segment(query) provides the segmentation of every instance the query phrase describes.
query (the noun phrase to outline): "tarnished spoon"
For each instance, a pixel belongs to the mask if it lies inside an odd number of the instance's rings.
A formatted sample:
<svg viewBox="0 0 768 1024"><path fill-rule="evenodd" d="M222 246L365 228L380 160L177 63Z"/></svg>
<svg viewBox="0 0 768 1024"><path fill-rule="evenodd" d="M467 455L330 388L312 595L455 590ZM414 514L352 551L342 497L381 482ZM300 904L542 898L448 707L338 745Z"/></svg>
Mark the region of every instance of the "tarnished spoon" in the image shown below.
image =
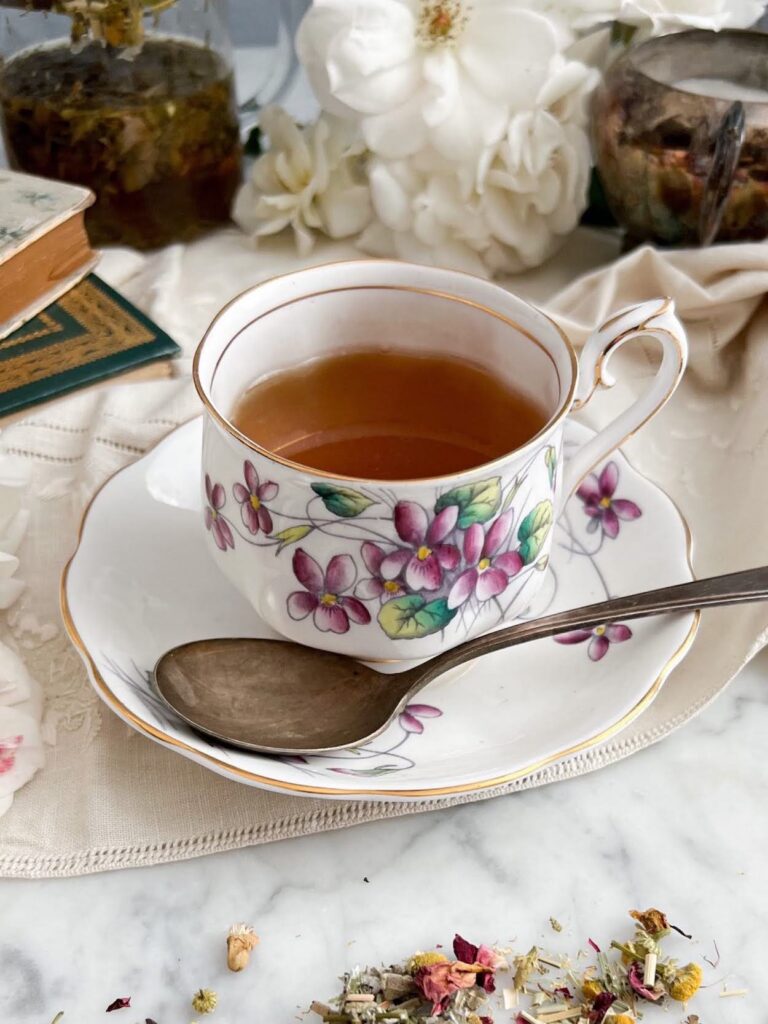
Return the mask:
<svg viewBox="0 0 768 1024"><path fill-rule="evenodd" d="M197 730L236 746L273 754L313 754L360 745L379 734L419 690L440 675L468 661L511 646L581 628L587 628L664 613L768 600L768 570L766 566L617 598L520 623L465 642L413 668L394 674L384 674L351 658L284 641L263 639L216 639L196 641L173 648L161 657L153 673L158 696L178 715Z"/></svg>

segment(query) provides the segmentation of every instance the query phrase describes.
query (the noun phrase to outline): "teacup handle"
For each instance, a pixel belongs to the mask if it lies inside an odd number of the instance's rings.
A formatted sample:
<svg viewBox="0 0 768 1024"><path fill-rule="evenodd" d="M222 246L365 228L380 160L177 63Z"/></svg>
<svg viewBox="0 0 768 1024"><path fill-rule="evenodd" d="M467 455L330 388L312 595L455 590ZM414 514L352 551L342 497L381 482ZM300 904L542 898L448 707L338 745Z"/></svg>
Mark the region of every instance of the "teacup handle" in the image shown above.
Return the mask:
<svg viewBox="0 0 768 1024"><path fill-rule="evenodd" d="M638 337L647 336L657 339L662 349L662 360L655 376L647 391L568 459L564 467L561 505L565 503L587 474L655 414L669 399L679 383L687 363L688 347L684 328L674 313L674 301L669 298L658 298L625 308L608 319L591 335L584 346L579 362L579 380L572 408L573 412L583 408L592 397L599 386L610 387L617 381L607 368L613 354L626 343Z"/></svg>

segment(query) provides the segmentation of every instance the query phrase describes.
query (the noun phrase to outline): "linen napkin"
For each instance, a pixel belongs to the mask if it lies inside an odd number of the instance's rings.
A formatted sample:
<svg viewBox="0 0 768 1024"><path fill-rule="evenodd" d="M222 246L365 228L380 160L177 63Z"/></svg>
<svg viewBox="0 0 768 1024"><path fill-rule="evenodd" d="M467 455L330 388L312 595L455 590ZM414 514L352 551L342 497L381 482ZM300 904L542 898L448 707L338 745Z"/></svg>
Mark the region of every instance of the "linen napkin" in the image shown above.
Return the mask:
<svg viewBox="0 0 768 1024"><path fill-rule="evenodd" d="M767 640L768 610L761 604L704 615L695 645L652 704L630 727L608 742L498 789L416 804L328 801L267 793L219 777L134 733L103 706L91 689L79 659L60 627L55 636L59 572L74 546L78 522L85 502L102 481L199 409L188 379L170 382L128 385L75 397L8 428L0 438L0 451L26 462L32 477L27 496L32 522L19 557L28 590L7 616L0 638L15 647L45 691L43 734L48 743L46 766L16 794L12 807L0 820L0 875L22 877L64 876L167 861L509 793L600 768L663 737L704 707ZM689 331L692 365L680 390L663 412L628 443L629 458L678 502L694 533L696 571L704 575L761 563L768 549L768 526L763 511L768 489L768 410L763 395L768 387L768 246L754 244L662 253L644 247L576 281L577 274L612 260L619 246L613 237L581 229L548 266L507 283L514 290L549 308L577 343L614 308L660 294L672 295ZM326 245L301 262L283 240L252 251L239 234L225 232L190 247L173 247L149 258L117 252L107 254L101 271L183 345L187 357L214 312L238 291L282 269L356 255L347 245ZM589 403L587 421L602 425L648 382L653 346L638 342L622 351L621 383Z"/></svg>

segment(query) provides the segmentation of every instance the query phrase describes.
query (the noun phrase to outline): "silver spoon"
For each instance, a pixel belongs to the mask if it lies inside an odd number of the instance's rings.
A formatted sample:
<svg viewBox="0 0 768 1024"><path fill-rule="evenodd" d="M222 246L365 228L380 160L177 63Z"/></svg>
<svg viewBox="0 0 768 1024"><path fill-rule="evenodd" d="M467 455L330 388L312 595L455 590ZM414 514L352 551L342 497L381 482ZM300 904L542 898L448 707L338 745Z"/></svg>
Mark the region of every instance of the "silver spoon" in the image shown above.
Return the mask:
<svg viewBox="0 0 768 1024"><path fill-rule="evenodd" d="M581 628L592 628L618 620L629 620L663 613L768 600L768 565L613 599L524 622L472 639L398 674L383 674L353 659L286 641L263 639L216 639L196 641L175 647L161 657L154 670L154 684L161 699L187 723L202 732L239 747L274 754L313 754L362 745L381 733L417 692L443 673L476 658L515 645Z"/></svg>

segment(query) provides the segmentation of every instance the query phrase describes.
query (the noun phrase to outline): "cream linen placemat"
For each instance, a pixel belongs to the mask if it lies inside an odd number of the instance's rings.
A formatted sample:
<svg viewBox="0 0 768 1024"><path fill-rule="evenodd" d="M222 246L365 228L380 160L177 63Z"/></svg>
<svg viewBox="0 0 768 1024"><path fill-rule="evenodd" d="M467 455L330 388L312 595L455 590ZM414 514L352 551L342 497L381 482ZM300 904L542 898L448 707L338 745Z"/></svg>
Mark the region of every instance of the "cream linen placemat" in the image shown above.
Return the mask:
<svg viewBox="0 0 768 1024"><path fill-rule="evenodd" d="M61 630L50 640L51 624L58 622L58 577L73 544L82 508L98 484L198 410L188 380L118 387L75 397L8 428L0 438L0 450L20 456L31 467L30 503L33 519L21 556L22 573L30 587L3 627L4 637L15 644L47 694L43 728L49 744L47 764L17 796L0 823L0 875L22 877L64 876L167 861L499 795L599 769L665 736L706 705L767 639L768 607L758 605L706 615L692 650L651 707L614 740L512 784L493 790L430 803L402 804L320 801L266 793L227 781L139 736L113 716L92 692L79 659ZM551 297L580 270L612 258L615 242L583 230L546 270L515 281L512 287L549 306L577 342L615 306L661 294L672 294L690 331L691 368L674 402L627 447L632 461L676 498L695 536L695 566L700 575L766 562L768 527L764 511L768 487L768 300L768 248L758 244L662 254L643 248ZM214 310L244 286L298 262L280 242L254 253L232 232L194 246L173 248L150 259L112 252L103 266L106 275L183 343L188 354ZM629 380L601 397L591 422L605 421L648 376L648 357L639 343L626 358ZM315 262L354 254L338 245L315 253Z"/></svg>

